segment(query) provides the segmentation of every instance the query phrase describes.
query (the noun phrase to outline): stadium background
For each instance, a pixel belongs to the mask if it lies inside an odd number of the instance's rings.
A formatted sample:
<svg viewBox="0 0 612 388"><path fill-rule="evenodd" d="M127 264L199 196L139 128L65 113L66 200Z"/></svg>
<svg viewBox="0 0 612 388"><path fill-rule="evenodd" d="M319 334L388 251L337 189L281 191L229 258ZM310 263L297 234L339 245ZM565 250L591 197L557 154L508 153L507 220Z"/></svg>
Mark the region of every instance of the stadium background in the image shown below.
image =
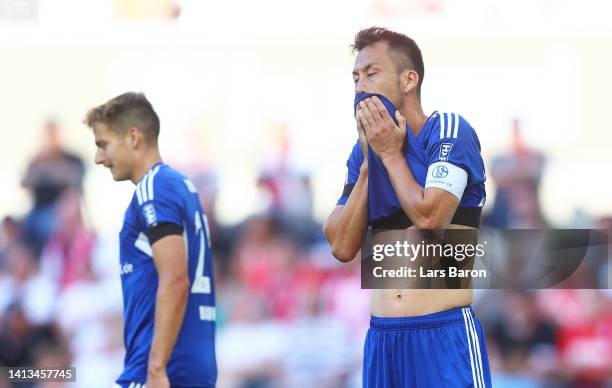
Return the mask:
<svg viewBox="0 0 612 388"><path fill-rule="evenodd" d="M212 225L217 282L219 387L359 387L362 346L368 319L368 292L360 289L358 261L342 266L333 259L320 232L320 224L334 205L344 182L346 158L354 142L352 56L349 46L356 31L374 24L409 34L422 46L426 69L423 91L424 111L443 110L461 112L479 133L488 174L486 224L504 228L609 228L612 218L612 182L607 175L611 165L612 126L607 109L609 104L612 32L606 21L612 6L600 1L523 0L517 1L384 0L285 2L279 0L214 2L157 0L147 1L0 0L0 218L0 365L76 365L79 387L108 387L120 371L122 361L121 310L116 237L133 188L130 183L114 183L107 170L93 165L94 140L81 121L87 109L127 90L145 91L162 119L161 150L166 162L189 175L199 188ZM476 290L474 305L485 328L495 387L583 386L594 387L612 383L612 293L608 290L553 290L520 292Z"/></svg>

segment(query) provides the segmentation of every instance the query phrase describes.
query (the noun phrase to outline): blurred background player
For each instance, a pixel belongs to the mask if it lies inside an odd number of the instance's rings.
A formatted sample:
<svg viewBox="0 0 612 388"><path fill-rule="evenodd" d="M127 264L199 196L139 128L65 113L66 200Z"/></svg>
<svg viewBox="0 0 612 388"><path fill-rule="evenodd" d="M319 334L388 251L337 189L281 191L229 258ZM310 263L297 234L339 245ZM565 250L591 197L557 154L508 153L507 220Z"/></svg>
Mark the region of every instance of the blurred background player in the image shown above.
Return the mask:
<svg viewBox="0 0 612 388"><path fill-rule="evenodd" d="M402 236L396 231L408 228L431 229L456 228L479 228L481 211L485 201L484 166L477 136L469 124L458 114L435 112L428 117L423 112L420 99L424 68L420 50L414 41L406 36L383 28L373 27L357 33L353 47L357 53L353 73L355 84L358 139L347 162L348 176L343 194L325 224L324 230L335 257L344 262L352 260L360 249L368 226L372 226L372 237L375 244ZM491 387L490 373L483 332L471 308L472 289L377 289L372 291L371 309L372 319L365 346L363 380L364 387L410 387L433 386L462 387ZM385 168L391 181L385 180Z"/></svg>
<svg viewBox="0 0 612 388"><path fill-rule="evenodd" d="M162 162L157 143L160 129L159 118L144 94L124 93L89 111L85 120L86 124L93 129L97 149L95 162L109 168L115 181L129 180L137 186L124 216L124 223L120 235L120 271L123 291L126 353L123 372L117 380L117 384L122 387L176 387L214 387L217 373L215 354L215 301L209 229L206 217L201 207L197 190L189 180Z"/></svg>

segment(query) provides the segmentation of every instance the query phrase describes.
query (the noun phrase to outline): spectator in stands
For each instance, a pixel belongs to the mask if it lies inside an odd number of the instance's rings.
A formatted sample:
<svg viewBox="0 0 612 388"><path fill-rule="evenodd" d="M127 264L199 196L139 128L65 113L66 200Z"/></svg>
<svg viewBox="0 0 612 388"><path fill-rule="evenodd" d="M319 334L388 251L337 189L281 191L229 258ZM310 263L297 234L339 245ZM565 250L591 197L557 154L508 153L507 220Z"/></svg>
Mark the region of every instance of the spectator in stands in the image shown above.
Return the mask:
<svg viewBox="0 0 612 388"><path fill-rule="evenodd" d="M484 218L483 225L499 228L532 228L545 227L546 223L542 214L539 199L540 183L545 161L544 156L539 152L529 148L522 135L519 119L514 119L512 125L511 149L509 154L495 157L491 165L491 176L496 185L496 192L492 209Z"/></svg>
<svg viewBox="0 0 612 388"><path fill-rule="evenodd" d="M44 123L45 137L41 148L30 163L21 184L33 194L33 207L25 218L23 226L24 237L28 243L34 250L35 254L38 258L44 245L56 226L57 222L55 204L65 190L71 188L81 192L84 172L84 164L78 156L65 150L60 140L59 127L55 121L51 120Z"/></svg>

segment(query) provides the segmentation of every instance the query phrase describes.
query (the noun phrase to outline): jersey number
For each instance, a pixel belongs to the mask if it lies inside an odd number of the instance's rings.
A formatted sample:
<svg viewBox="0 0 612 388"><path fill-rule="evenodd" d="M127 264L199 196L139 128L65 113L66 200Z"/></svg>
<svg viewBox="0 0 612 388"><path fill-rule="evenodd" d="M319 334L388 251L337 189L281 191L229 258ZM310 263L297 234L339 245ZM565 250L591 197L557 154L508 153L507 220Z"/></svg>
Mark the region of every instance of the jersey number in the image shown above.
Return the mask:
<svg viewBox="0 0 612 388"><path fill-rule="evenodd" d="M191 293L206 294L211 293L210 277L204 275L205 265L205 256L206 248L205 243L208 243L208 247L210 250L210 234L206 214L199 215L201 214L196 210L194 219L195 221L195 231L198 236L200 241L197 265L193 284L191 288ZM206 233L206 239L204 234L204 233Z"/></svg>

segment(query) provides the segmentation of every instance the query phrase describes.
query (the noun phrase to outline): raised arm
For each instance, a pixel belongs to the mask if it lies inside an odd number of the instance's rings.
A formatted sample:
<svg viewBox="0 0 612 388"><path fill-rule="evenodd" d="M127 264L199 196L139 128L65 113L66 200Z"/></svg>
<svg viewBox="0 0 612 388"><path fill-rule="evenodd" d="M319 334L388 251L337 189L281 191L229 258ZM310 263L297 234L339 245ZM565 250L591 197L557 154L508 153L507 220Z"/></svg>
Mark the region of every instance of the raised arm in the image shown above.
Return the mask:
<svg viewBox="0 0 612 388"><path fill-rule="evenodd" d="M447 180L441 185L435 180L431 180L431 187L429 177L434 173L438 165L433 163L428 171L428 182L424 188L416 180L403 154L403 147L406 136L406 121L397 110L396 114L397 124L392 120L387 110L377 97L365 100L361 103L359 114L370 144L382 161L389 175L394 190L403 210L417 228L428 229L438 229L448 227L458 206L460 198L467 183L467 173L459 167L449 164L443 166L447 174L450 168L454 179L451 183Z"/></svg>
<svg viewBox="0 0 612 388"><path fill-rule="evenodd" d="M333 255L339 260L343 262L351 261L360 249L362 245L368 225L368 170L367 153L368 148L364 130L357 119L357 130L360 141L355 146L347 162L347 179L343 193L336 206L323 225L323 232L331 247Z"/></svg>
<svg viewBox="0 0 612 388"><path fill-rule="evenodd" d="M347 262L352 260L360 249L364 239L368 224L368 208L367 204L368 196L368 168L367 161L360 166L359 175L345 205L337 205L326 220L323 226L324 234L330 245L334 257L343 262Z"/></svg>
<svg viewBox="0 0 612 388"><path fill-rule="evenodd" d="M417 228L428 229L441 229L445 228L449 225L458 206L459 202L459 198L444 189L433 187L423 188L415 179L403 155L387 157L383 159L383 163L388 173L394 190L398 198L402 208Z"/></svg>

